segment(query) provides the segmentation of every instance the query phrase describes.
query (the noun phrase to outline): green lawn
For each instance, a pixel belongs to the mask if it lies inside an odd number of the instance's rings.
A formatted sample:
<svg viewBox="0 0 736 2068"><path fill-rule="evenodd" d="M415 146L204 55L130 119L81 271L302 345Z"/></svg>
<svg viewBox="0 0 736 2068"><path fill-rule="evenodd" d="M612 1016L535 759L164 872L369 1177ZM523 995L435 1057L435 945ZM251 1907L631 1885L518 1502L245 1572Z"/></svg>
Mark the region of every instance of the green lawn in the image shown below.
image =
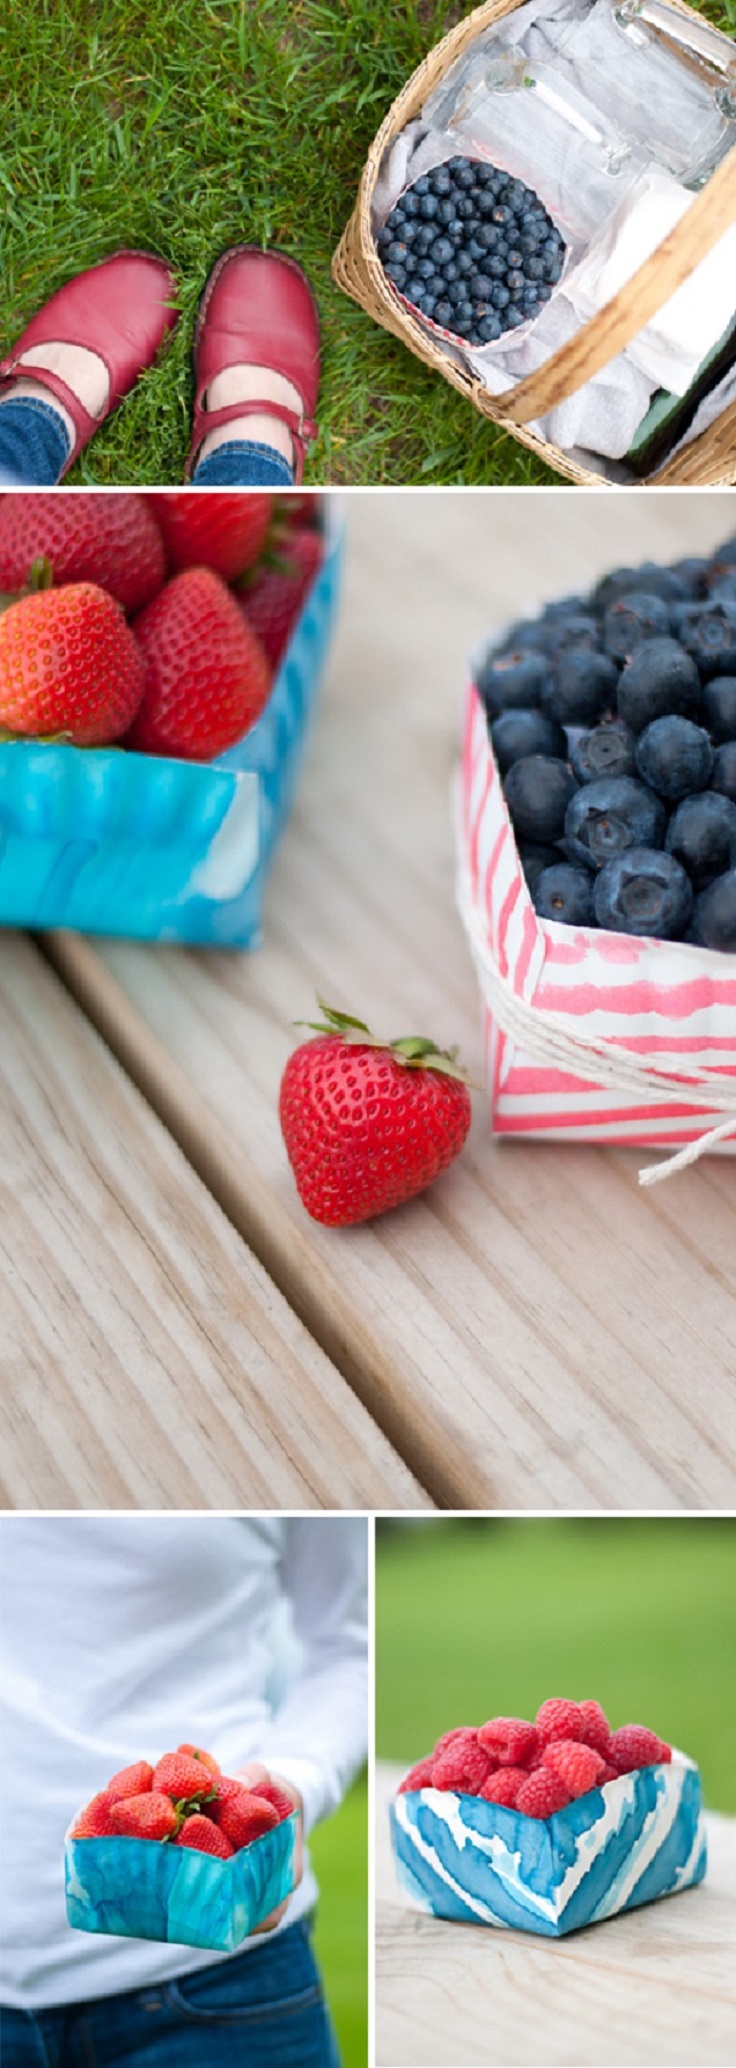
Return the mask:
<svg viewBox="0 0 736 2068"><path fill-rule="evenodd" d="M736 1522L713 1519L561 1521L529 1520L415 1522L407 1525L378 1525L376 1604L377 1638L377 1756L410 1764L427 1752L443 1730L463 1723L477 1724L496 1713L533 1717L543 1698L600 1699L614 1726L631 1720L646 1723L699 1761L708 1806L736 1813L733 1719L736 1708Z"/></svg>
<svg viewBox="0 0 736 2068"><path fill-rule="evenodd" d="M309 479L352 483L536 483L556 479L526 450L497 431L329 284L329 260L353 203L368 146L393 97L427 50L469 9L440 0L156 0L33 0L33 5L2 9L0 63L4 87L2 190L3 348L9 346L35 309L70 275L126 242L166 255L180 273L182 314L177 335L165 358L83 456L73 479L101 483L178 482L187 448L191 392L190 345L196 307L207 273L222 248L238 239L280 244L302 260L315 286L324 328L324 369L320 442L312 451ZM723 26L736 26L736 0L705 10Z"/></svg>
<svg viewBox="0 0 736 2068"><path fill-rule="evenodd" d="M365 1776L355 1784L337 1815L318 1828L310 1839L310 1848L321 1891L316 1934L316 1949L324 1974L327 1995L338 2034L344 2068L366 2068L367 2056L367 1786Z"/></svg>

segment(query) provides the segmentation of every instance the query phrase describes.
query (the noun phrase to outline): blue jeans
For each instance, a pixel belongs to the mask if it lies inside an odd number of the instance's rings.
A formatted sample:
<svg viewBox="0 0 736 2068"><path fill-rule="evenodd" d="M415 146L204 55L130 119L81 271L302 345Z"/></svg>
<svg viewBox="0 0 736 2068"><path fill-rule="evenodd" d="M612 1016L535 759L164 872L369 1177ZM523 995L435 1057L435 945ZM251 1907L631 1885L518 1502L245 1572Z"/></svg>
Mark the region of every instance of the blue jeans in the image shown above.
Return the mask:
<svg viewBox="0 0 736 2068"><path fill-rule="evenodd" d="M301 1920L253 1950L163 1984L105 1998L29 2013L4 2008L0 2012L0 2056L4 2068L340 2068L339 2056L305 1922Z"/></svg>
<svg viewBox="0 0 736 2068"><path fill-rule="evenodd" d="M50 486L58 483L69 452L68 436L62 419L52 405L27 395L14 400L12 396L0 403L0 487ZM293 470L279 453L263 443L233 439L215 450L198 465L192 477L193 484L204 486L261 486L267 488L289 487L293 482Z"/></svg>

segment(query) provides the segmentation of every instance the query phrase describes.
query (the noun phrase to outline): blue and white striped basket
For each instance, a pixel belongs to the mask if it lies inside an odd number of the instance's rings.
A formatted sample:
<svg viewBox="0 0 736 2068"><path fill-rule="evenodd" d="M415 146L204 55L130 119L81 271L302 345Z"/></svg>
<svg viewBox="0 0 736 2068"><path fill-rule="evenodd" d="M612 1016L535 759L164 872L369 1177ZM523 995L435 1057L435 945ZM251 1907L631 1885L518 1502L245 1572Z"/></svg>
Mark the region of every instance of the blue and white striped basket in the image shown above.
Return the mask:
<svg viewBox="0 0 736 2068"><path fill-rule="evenodd" d="M289 1816L226 1861L189 1848L129 1837L67 1838L65 1850L66 1909L69 1925L87 1932L144 1938L231 1952L293 1891L297 1816Z"/></svg>
<svg viewBox="0 0 736 2068"><path fill-rule="evenodd" d="M398 1795L389 1809L398 1880L415 1905L439 1917L494 1926L505 1926L557 1937L700 1882L707 1867L700 1778L697 1768L679 1756L673 1763L640 1769L583 1796L546 1820L534 1819L475 1797L428 1788Z"/></svg>
<svg viewBox="0 0 736 2068"><path fill-rule="evenodd" d="M59 928L152 940L245 948L260 944L263 895L271 857L289 811L304 744L335 619L342 557L342 526L329 515L324 559L279 669L265 710L246 738L213 764L199 764L105 748L87 750L19 741L0 745L0 927Z"/></svg>

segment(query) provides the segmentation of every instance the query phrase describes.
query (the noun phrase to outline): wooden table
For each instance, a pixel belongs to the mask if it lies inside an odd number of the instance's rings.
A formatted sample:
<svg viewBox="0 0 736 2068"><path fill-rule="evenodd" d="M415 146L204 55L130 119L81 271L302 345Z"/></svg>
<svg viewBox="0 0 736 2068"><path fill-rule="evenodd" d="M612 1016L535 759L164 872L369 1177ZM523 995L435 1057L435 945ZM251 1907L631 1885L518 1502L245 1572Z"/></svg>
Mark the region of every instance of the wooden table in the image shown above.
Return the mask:
<svg viewBox="0 0 736 2068"><path fill-rule="evenodd" d="M410 1908L396 1883L388 1833L387 1803L401 1776L401 1768L379 1764L376 1775L376 2068L549 2068L702 2068L726 2068L736 2060L736 1820L708 1815L709 1867L702 1886L554 1942L525 1933L444 1922Z"/></svg>
<svg viewBox="0 0 736 2068"><path fill-rule="evenodd" d="M280 1071L318 991L392 1033L428 1029L444 1043L458 1041L476 1079L482 1076L479 997L454 903L449 792L460 732L465 656L482 635L531 598L579 587L616 561L709 549L729 531L730 497L546 492L358 492L346 498L349 550L344 609L301 791L268 888L265 947L249 956L52 936L32 946L5 936L0 972L10 1034L2 1049L3 1094L14 1147L3 1220L6 1266L2 1475L8 1502L324 1503L328 1505L645 1508L731 1506L736 1488L736 1193L733 1160L715 1156L650 1194L639 1191L633 1152L491 1140L485 1094L477 1094L472 1139L461 1160L426 1197L359 1230L328 1232L307 1220L287 1166L276 1115Z"/></svg>

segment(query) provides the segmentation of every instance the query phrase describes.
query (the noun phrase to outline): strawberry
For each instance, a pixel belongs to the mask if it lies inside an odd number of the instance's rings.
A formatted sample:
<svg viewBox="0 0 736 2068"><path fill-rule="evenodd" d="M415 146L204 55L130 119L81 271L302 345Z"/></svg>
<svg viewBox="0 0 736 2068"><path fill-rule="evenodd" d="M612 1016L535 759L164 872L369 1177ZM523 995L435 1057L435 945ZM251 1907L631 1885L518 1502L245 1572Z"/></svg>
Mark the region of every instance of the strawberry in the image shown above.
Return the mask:
<svg viewBox="0 0 736 2068"><path fill-rule="evenodd" d="M190 1744L182 1744L177 1749L178 1753L188 1755L192 1758L197 1760L213 1774L220 1774L220 1768L218 1763L211 1754Z"/></svg>
<svg viewBox="0 0 736 2068"><path fill-rule="evenodd" d="M279 1112L283 1137L301 1199L312 1218L326 1225L342 1227L359 1223L402 1203L426 1188L459 1153L468 1131L471 1115L469 1092L453 1051L439 1052L431 1041L420 1037L385 1043L372 1036L365 1024L329 1008L319 999L325 1018L316 1029L319 1037L303 1044L289 1057L281 1083Z"/></svg>
<svg viewBox="0 0 736 2068"><path fill-rule="evenodd" d="M217 574L197 566L175 576L134 623L145 670L145 694L125 744L135 749L195 761L209 761L235 744L254 724L269 697L272 676L266 659L235 600Z"/></svg>
<svg viewBox="0 0 736 2068"><path fill-rule="evenodd" d="M271 561L257 567L241 594L241 606L247 621L258 638L273 669L278 666L324 556L324 546L321 534L302 525L290 531Z"/></svg>
<svg viewBox="0 0 736 2068"><path fill-rule="evenodd" d="M175 1845L187 1847L224 1859L232 1857L235 1849L223 1832L205 1815L197 1813L185 1819L178 1834L174 1840Z"/></svg>
<svg viewBox="0 0 736 2068"><path fill-rule="evenodd" d="M252 1792L259 1800L264 1800L276 1810L278 1821L282 1821L293 1813L295 1806L294 1802L285 1789L270 1781L258 1785Z"/></svg>
<svg viewBox="0 0 736 2068"><path fill-rule="evenodd" d="M165 1754L154 1769L152 1786L176 1802L198 1800L203 1796L212 1794L217 1784L216 1777L198 1758L194 1758L183 1752Z"/></svg>
<svg viewBox="0 0 736 2068"><path fill-rule="evenodd" d="M97 492L66 490L61 498L57 492L5 494L0 500L0 591L16 591L28 584L35 561L48 560L54 586L89 581L105 589L129 614L141 610L162 586L165 574L164 548L158 526L141 496L128 492L101 495Z"/></svg>
<svg viewBox="0 0 736 2068"><path fill-rule="evenodd" d="M179 1816L173 1803L164 1792L154 1791L116 1801L112 1804L110 1815L113 1830L116 1834L154 1840L161 1840L175 1836L179 1826Z"/></svg>
<svg viewBox="0 0 736 2068"><path fill-rule="evenodd" d="M275 525L280 524L296 528L301 527L313 528L318 524L323 500L321 492L313 490L291 491L277 497L274 521Z"/></svg>
<svg viewBox="0 0 736 2068"><path fill-rule="evenodd" d="M116 1800L148 1792L153 1788L153 1769L145 1760L118 1771L107 1784L107 1793Z"/></svg>
<svg viewBox="0 0 736 2068"><path fill-rule="evenodd" d="M106 1836L112 1834L116 1828L112 1821L112 1811L115 1805L115 1798L107 1791L102 1791L93 1797L89 1804L82 1810L71 1828L70 1837L75 1838Z"/></svg>
<svg viewBox="0 0 736 2068"><path fill-rule="evenodd" d="M0 617L0 728L25 737L63 736L76 746L91 746L117 740L129 727L143 696L145 676L141 653L119 605L99 586L86 582L38 592L10 605Z"/></svg>
<svg viewBox="0 0 736 2068"><path fill-rule="evenodd" d="M261 552L271 520L274 498L263 492L214 492L203 495L201 490L169 493L155 492L147 495L146 500L161 530L170 571L179 571L196 566L207 567L226 581L232 580L250 568Z"/></svg>
<svg viewBox="0 0 736 2068"><path fill-rule="evenodd" d="M218 1783L217 1794L209 1809L210 1819L228 1839L235 1850L239 1850L266 1831L275 1827L280 1820L276 1807L234 1779L224 1778Z"/></svg>

